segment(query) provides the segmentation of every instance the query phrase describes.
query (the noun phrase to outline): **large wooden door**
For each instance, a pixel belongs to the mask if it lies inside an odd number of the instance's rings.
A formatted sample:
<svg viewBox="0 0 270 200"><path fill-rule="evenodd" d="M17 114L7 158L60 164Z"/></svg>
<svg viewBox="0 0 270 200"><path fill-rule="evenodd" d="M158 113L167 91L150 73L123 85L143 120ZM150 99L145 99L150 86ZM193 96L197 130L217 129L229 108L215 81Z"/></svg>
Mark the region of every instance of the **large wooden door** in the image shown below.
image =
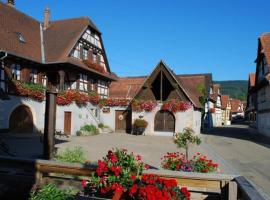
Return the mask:
<svg viewBox="0 0 270 200"><path fill-rule="evenodd" d="M175 130L175 120L174 116L171 112L167 111L160 110L162 111L158 111L155 117L155 124L154 131L172 132L176 131Z"/></svg>
<svg viewBox="0 0 270 200"><path fill-rule="evenodd" d="M129 110L124 110L126 111L120 110L116 110L115 113L115 128L117 132L123 132L130 133L131 131L131 111Z"/></svg>
<svg viewBox="0 0 270 200"><path fill-rule="evenodd" d="M32 133L33 131L33 117L30 108L24 105L21 105L14 109L10 116L9 123L9 128L11 132L22 133Z"/></svg>
<svg viewBox="0 0 270 200"><path fill-rule="evenodd" d="M71 132L71 112L64 112L64 132L65 134L69 134L70 136Z"/></svg>

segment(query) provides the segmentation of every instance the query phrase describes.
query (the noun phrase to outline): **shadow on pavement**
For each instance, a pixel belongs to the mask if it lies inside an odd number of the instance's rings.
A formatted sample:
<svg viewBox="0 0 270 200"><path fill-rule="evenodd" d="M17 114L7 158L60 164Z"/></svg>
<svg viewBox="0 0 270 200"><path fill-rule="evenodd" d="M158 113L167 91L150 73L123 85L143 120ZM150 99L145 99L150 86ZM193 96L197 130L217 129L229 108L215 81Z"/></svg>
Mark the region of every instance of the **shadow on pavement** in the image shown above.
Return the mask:
<svg viewBox="0 0 270 200"><path fill-rule="evenodd" d="M237 139L250 141L268 148L270 148L270 138L261 134L258 133L256 129L252 128L251 128L246 124L248 123L238 123L240 124L235 124L228 126L218 127L210 128L212 129L202 131L202 134L207 135L212 135L231 138Z"/></svg>

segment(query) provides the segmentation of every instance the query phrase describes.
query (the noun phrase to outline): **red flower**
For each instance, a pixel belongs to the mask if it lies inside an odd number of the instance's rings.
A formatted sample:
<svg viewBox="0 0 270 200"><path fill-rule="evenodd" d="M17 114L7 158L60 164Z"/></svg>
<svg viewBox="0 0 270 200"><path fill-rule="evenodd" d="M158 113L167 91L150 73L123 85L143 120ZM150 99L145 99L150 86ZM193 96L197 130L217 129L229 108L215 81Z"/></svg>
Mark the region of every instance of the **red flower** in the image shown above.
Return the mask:
<svg viewBox="0 0 270 200"><path fill-rule="evenodd" d="M123 169L119 166L112 166L111 169L112 172L114 172L115 176L119 176L122 170Z"/></svg>
<svg viewBox="0 0 270 200"><path fill-rule="evenodd" d="M137 192L138 186L139 185L136 184L132 185L132 186L129 191L129 195L131 196L135 194Z"/></svg>
<svg viewBox="0 0 270 200"><path fill-rule="evenodd" d="M135 175L131 175L130 177L132 181L135 181L137 177Z"/></svg>
<svg viewBox="0 0 270 200"><path fill-rule="evenodd" d="M139 161L143 158L139 155L137 155L136 158L137 161Z"/></svg>
<svg viewBox="0 0 270 200"><path fill-rule="evenodd" d="M86 187L88 182L86 180L82 180L82 187L85 188Z"/></svg>

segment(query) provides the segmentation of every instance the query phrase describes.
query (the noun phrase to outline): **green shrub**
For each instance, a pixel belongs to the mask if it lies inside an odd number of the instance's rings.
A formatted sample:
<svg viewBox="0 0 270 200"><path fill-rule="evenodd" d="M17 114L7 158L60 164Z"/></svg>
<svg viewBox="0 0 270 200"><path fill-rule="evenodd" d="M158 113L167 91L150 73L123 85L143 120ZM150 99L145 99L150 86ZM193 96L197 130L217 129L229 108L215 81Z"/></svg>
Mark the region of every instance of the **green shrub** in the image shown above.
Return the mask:
<svg viewBox="0 0 270 200"><path fill-rule="evenodd" d="M91 124L86 124L88 125L85 125L82 127L81 128L79 131L81 132L81 135L95 135L99 134L99 130L95 125ZM77 135L79 134L80 137L80 133L77 134Z"/></svg>
<svg viewBox="0 0 270 200"><path fill-rule="evenodd" d="M77 130L79 131L76 131L76 135L78 136L82 136L83 134L81 130Z"/></svg>
<svg viewBox="0 0 270 200"><path fill-rule="evenodd" d="M57 152L56 158L57 160L65 162L76 163L85 163L86 159L85 153L82 148L83 147L74 147L74 149L72 149L66 148L65 150L58 153Z"/></svg>
<svg viewBox="0 0 270 200"><path fill-rule="evenodd" d="M98 126L98 128L104 128L104 124L103 123L99 123Z"/></svg>
<svg viewBox="0 0 270 200"><path fill-rule="evenodd" d="M53 184L46 184L48 185L44 185L41 189L37 190L31 192L29 200L70 200L74 199L74 195L78 192L74 190L60 189Z"/></svg>

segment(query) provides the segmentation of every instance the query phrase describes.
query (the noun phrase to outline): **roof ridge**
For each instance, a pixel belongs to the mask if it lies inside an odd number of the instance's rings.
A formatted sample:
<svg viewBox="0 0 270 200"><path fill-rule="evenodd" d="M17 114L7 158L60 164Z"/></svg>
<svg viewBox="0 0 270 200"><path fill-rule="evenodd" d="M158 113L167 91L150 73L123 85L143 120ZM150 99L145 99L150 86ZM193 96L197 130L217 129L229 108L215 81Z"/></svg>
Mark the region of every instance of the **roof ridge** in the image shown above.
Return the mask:
<svg viewBox="0 0 270 200"><path fill-rule="evenodd" d="M90 18L86 16L82 16L80 17L69 18L63 19L52 20L49 22L55 22L66 21L80 19L88 19Z"/></svg>

